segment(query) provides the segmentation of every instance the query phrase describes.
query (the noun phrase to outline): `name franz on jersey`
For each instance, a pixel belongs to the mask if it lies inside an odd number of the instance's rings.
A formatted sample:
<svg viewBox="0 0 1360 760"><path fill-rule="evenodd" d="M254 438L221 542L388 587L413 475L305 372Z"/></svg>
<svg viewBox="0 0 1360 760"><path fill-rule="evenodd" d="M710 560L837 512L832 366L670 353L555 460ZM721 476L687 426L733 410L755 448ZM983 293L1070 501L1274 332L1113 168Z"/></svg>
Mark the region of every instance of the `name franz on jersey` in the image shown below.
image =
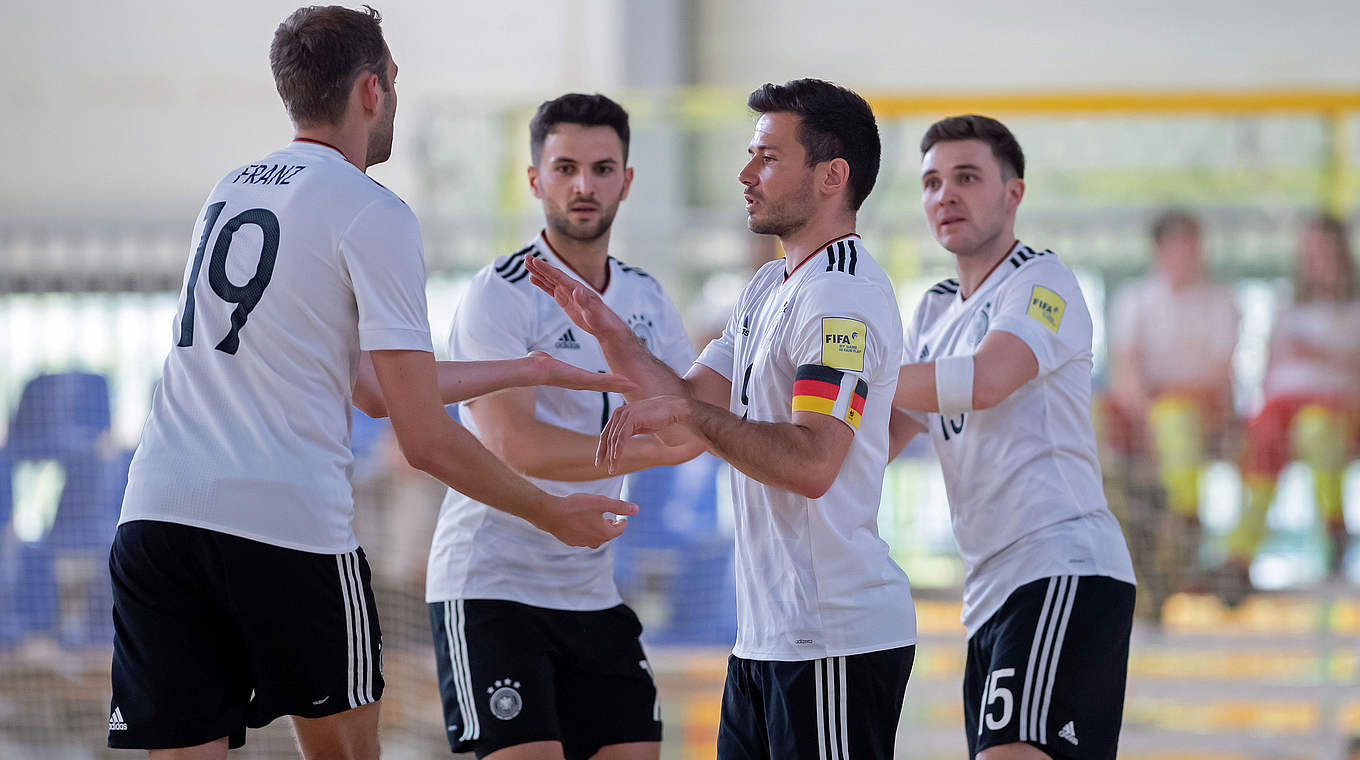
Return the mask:
<svg viewBox="0 0 1360 760"><path fill-rule="evenodd" d="M290 180L306 169L307 165L269 164L253 164L246 167L232 180L230 184L261 184L288 185Z"/></svg>

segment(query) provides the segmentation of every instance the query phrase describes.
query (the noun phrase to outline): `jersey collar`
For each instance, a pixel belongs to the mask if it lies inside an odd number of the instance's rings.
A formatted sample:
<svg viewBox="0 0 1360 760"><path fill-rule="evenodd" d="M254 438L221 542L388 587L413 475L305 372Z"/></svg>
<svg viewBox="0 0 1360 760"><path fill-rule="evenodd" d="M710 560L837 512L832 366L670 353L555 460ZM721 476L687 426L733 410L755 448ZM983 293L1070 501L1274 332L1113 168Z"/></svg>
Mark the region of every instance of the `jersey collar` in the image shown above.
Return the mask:
<svg viewBox="0 0 1360 760"><path fill-rule="evenodd" d="M830 246L840 241L853 237L862 239L858 233L847 233L834 238L812 249L812 251L794 267L792 271L787 271L784 276L783 282L787 282L797 272L814 257L822 252Z"/></svg>
<svg viewBox="0 0 1360 760"><path fill-rule="evenodd" d="M972 294L965 299L962 295L962 287L956 296L957 300L962 303L973 298L1008 278L1010 272L1013 268L1002 270L1001 265L1010 260L1015 253L1025 246L1017 239L1005 255L999 259Z"/></svg>
<svg viewBox="0 0 1360 760"><path fill-rule="evenodd" d="M565 271L572 277L599 295L603 297L614 279L613 266L615 261L612 256L607 257L606 266L606 279L605 286L598 291L594 291L593 286L567 261L553 248L546 236L546 230L541 230L534 241L540 250L551 256L553 263Z"/></svg>
<svg viewBox="0 0 1360 760"><path fill-rule="evenodd" d="M301 137L295 137L291 143L301 143L319 146L335 151L339 155L342 160L349 161L343 152L337 147L329 143L311 138Z"/></svg>

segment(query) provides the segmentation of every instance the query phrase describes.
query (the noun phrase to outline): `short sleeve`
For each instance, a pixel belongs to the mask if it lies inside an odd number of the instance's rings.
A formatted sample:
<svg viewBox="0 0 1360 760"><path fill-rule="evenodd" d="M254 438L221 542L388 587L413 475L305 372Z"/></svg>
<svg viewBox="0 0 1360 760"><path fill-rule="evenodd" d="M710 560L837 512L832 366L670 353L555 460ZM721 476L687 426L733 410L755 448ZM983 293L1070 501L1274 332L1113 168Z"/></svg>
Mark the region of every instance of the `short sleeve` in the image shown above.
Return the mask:
<svg viewBox="0 0 1360 760"><path fill-rule="evenodd" d="M432 351L426 295L426 274L419 225L413 213L403 202L393 197L370 204L356 216L340 241L339 254L348 273L358 309L360 350L415 350Z"/></svg>
<svg viewBox="0 0 1360 760"><path fill-rule="evenodd" d="M734 375L736 318L740 312L739 308L734 308L721 334L707 345L695 360L696 363L706 366L718 373L730 382Z"/></svg>
<svg viewBox="0 0 1360 760"><path fill-rule="evenodd" d="M792 411L815 411L838 417L857 430L870 392L867 378L877 378L886 370L896 372L902 357L900 323L892 297L869 284L847 278L829 277L812 281L799 293L785 337L783 348L789 361L796 369L792 403Z"/></svg>
<svg viewBox="0 0 1360 760"><path fill-rule="evenodd" d="M901 359L900 336L884 334L886 329L899 330L900 318L894 318L896 306L890 296L869 285L846 278L826 278L813 281L799 293L785 341L787 356L794 366L816 364L861 375L874 375L889 363L896 369Z"/></svg>
<svg viewBox="0 0 1360 760"><path fill-rule="evenodd" d="M899 363L903 366L920 362L919 347L921 328L925 306L924 297L914 312L912 321L905 327L904 332L902 357ZM898 410L928 429L928 413L915 410L899 408Z"/></svg>
<svg viewBox="0 0 1360 760"><path fill-rule="evenodd" d="M451 359L459 361L485 361L521 358L530 352L536 311L533 302L534 292L523 286L528 283L510 284L488 267L474 277L456 310L449 338L449 354Z"/></svg>
<svg viewBox="0 0 1360 760"><path fill-rule="evenodd" d="M1070 271L1056 263L1041 262L1025 267L1005 283L991 321L991 329L1004 331L1017 336L1030 348L1038 361L1040 374L1050 373L1074 357L1091 349L1092 337L1091 318L1075 276Z"/></svg>

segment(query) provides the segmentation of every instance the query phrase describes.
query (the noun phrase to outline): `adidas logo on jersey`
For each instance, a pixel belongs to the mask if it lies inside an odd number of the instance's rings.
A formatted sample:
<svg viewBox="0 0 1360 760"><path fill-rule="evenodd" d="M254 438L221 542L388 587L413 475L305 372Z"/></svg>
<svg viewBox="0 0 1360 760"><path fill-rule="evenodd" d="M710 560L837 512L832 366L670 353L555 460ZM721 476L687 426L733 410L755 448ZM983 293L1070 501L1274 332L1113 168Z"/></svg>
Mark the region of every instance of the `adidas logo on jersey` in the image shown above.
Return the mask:
<svg viewBox="0 0 1360 760"><path fill-rule="evenodd" d="M124 719L120 707L115 707L109 719L109 731L125 731L129 729Z"/></svg>
<svg viewBox="0 0 1360 760"><path fill-rule="evenodd" d="M1069 720L1060 730L1058 734L1059 737L1066 740L1074 745L1078 745L1078 741L1075 733L1074 722Z"/></svg>
<svg viewBox="0 0 1360 760"><path fill-rule="evenodd" d="M579 349L581 346L574 336L573 330L569 328L556 342L555 347L561 349Z"/></svg>

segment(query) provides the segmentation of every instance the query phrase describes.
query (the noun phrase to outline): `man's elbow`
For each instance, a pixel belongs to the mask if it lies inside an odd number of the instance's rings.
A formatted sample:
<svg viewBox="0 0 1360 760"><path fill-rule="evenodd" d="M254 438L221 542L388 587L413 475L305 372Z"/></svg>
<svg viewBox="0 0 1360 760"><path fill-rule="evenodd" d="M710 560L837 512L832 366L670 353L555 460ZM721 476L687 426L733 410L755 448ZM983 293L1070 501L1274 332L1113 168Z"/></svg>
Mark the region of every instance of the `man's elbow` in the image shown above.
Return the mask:
<svg viewBox="0 0 1360 760"><path fill-rule="evenodd" d="M428 473L436 467L436 452L434 446L424 442L404 441L399 440L400 450L408 465L417 470Z"/></svg>
<svg viewBox="0 0 1360 760"><path fill-rule="evenodd" d="M401 426L394 425L394 431L399 449L408 465L415 469L428 473L440 468L441 453L440 449L449 445L448 439L443 439L434 431L417 428L408 428L403 430Z"/></svg>
<svg viewBox="0 0 1360 760"><path fill-rule="evenodd" d="M809 467L801 473L801 477L793 485L793 490L800 495L810 499L819 499L827 493L835 481L839 471L829 473Z"/></svg>
<svg viewBox="0 0 1360 760"><path fill-rule="evenodd" d="M975 382L973 392L973 409L977 411L986 410L996 407L1008 398L1015 389L1007 387L995 381L985 379L980 377Z"/></svg>
<svg viewBox="0 0 1360 760"><path fill-rule="evenodd" d="M381 392L368 392L356 388L353 397L353 406L371 418L380 419L388 416L388 411Z"/></svg>

